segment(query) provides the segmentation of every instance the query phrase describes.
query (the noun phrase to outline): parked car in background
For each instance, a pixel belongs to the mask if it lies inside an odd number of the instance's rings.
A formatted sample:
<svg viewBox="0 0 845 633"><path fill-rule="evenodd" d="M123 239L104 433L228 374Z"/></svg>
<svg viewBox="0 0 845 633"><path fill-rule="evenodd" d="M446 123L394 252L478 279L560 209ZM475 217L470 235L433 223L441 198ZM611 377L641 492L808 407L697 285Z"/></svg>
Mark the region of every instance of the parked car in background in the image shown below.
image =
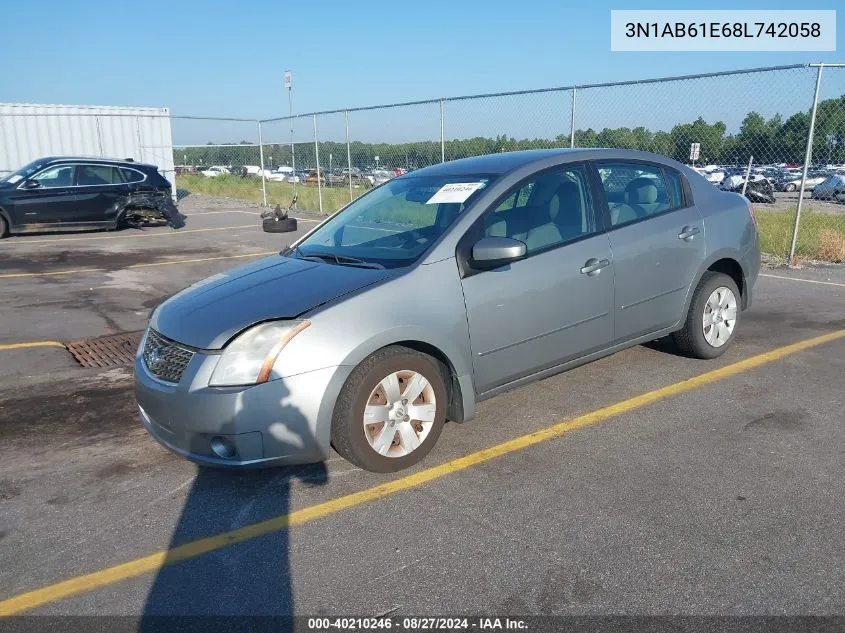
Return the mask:
<svg viewBox="0 0 845 633"><path fill-rule="evenodd" d="M813 190L811 195L812 199L836 201L841 201L841 196L845 195L845 174L841 174L837 173L830 176L822 182L816 185Z"/></svg>
<svg viewBox="0 0 845 633"><path fill-rule="evenodd" d="M376 186L380 185L396 177L396 175L393 171L385 170L376 170L372 172L373 184Z"/></svg>
<svg viewBox="0 0 845 633"><path fill-rule="evenodd" d="M38 159L0 180L0 237L13 233L41 231L60 231L106 228L113 229L149 216L175 222L178 214L172 200L171 184L159 173L155 165L115 159L72 157L67 156Z"/></svg>
<svg viewBox="0 0 845 633"><path fill-rule="evenodd" d="M401 470L419 462L435 445L446 419L460 422L472 418L480 400L641 343L671 335L681 352L697 358L716 358L730 346L752 297L760 266L760 247L751 204L740 196L718 190L696 172L671 159L638 151L581 149L500 153L437 164L391 180L363 195L277 254L201 281L160 304L152 313L135 360L135 392L143 425L156 440L180 456L209 465L250 467L321 461L331 456L331 447L360 468L381 472Z"/></svg>
<svg viewBox="0 0 845 633"><path fill-rule="evenodd" d="M310 170L307 174L304 180L305 184L318 184L318 178L321 185L326 184L326 173L322 170Z"/></svg>
<svg viewBox="0 0 845 633"><path fill-rule="evenodd" d="M792 174L780 177L773 182L775 189L779 191L792 192L797 191L801 187L802 175L800 172L796 175ZM805 191L812 191L818 185L825 181L830 175L829 173L813 172L809 172L805 184Z"/></svg>
<svg viewBox="0 0 845 633"><path fill-rule="evenodd" d="M724 171L719 166L713 165L709 165L701 168L695 168L697 172L710 182L714 184L719 184L724 179L725 175Z"/></svg>
<svg viewBox="0 0 845 633"><path fill-rule="evenodd" d="M774 203L776 200L772 183L763 175L759 174L750 174L746 185L746 174L739 174L728 176L721 182L719 186L721 190L740 194L744 191L745 197L754 202L763 203Z"/></svg>
<svg viewBox="0 0 845 633"><path fill-rule="evenodd" d="M227 175L231 173L227 167L221 166L211 166L204 169L200 172L203 176L210 177L216 177L222 175Z"/></svg>

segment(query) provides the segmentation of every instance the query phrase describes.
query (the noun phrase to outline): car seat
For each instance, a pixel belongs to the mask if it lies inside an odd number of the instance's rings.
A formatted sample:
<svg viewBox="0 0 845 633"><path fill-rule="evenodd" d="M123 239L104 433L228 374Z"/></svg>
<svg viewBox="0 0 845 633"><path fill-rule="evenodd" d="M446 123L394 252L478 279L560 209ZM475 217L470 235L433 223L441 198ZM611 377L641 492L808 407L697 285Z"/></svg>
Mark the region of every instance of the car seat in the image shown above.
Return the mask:
<svg viewBox="0 0 845 633"><path fill-rule="evenodd" d="M525 241L529 251L534 251L575 238L583 234L583 208L579 185L574 182L569 181L559 185L546 210L546 221L541 224L536 224L528 230Z"/></svg>

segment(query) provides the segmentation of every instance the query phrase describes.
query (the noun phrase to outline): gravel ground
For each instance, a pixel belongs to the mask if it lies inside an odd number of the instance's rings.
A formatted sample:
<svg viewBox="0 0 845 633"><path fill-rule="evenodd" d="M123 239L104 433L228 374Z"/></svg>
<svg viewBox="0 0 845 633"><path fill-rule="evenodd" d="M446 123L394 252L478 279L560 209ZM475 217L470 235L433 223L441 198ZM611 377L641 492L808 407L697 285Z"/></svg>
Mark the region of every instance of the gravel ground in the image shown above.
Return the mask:
<svg viewBox="0 0 845 633"><path fill-rule="evenodd" d="M755 210L762 211L771 211L794 212L797 206L798 198L798 192L775 192L776 202L771 204L754 203ZM812 199L805 193L805 197L803 209L809 209L816 213L837 214L841 214L845 213L845 204L833 202Z"/></svg>

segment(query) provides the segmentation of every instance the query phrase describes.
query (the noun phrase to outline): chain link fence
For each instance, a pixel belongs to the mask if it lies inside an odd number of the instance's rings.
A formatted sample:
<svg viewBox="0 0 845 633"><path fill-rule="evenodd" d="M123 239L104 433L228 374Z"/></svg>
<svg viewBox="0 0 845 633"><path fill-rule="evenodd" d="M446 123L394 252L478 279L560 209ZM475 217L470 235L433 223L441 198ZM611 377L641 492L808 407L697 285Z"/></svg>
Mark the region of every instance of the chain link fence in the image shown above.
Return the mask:
<svg viewBox="0 0 845 633"><path fill-rule="evenodd" d="M700 171L716 187L742 192L753 202L765 252L788 258L845 261L845 64L784 66L666 78L448 98L303 114L266 120L171 116L172 156L160 157L166 142L151 143L135 133L138 154L155 144L155 160L173 166L179 195L190 192L238 198L265 205L301 208L328 214L336 211L364 192L400 174L445 161L489 153L542 148L591 147L640 149L672 157ZM0 148L17 143L14 119L0 108ZM43 126L46 139L54 138L63 149L68 132L55 120ZM109 155L102 120L95 126L101 155ZM146 130L136 112L132 129Z"/></svg>

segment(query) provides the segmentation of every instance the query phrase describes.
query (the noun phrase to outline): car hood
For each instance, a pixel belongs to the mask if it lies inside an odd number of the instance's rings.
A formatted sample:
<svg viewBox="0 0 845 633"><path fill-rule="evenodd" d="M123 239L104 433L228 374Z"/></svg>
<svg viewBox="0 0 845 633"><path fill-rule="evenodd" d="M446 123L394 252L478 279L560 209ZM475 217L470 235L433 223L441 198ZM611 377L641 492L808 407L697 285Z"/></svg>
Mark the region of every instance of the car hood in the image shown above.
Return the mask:
<svg viewBox="0 0 845 633"><path fill-rule="evenodd" d="M370 269L314 262L276 255L253 263L238 267L200 281L166 300L154 312L149 326L167 337L190 346L205 349L220 349L236 334L249 326L266 320L294 318L314 308L344 295L392 276L391 270Z"/></svg>

